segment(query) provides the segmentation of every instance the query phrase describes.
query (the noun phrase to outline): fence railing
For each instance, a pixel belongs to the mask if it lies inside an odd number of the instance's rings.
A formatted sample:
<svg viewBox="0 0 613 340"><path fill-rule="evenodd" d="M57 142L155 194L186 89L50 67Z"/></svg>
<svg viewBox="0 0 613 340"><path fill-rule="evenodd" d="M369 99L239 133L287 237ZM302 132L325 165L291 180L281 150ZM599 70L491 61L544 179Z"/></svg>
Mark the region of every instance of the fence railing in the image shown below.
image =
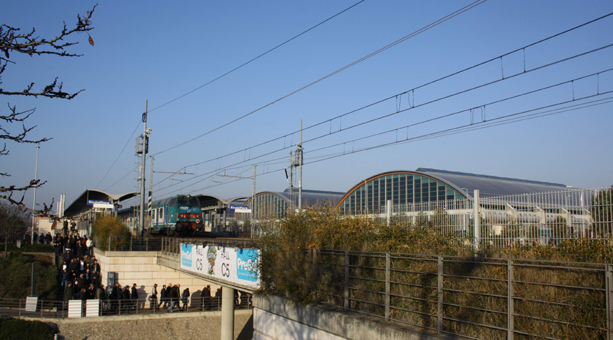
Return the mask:
<svg viewBox="0 0 613 340"><path fill-rule="evenodd" d="M572 189L543 193L480 197L479 191L475 191L472 198L415 203L394 204L389 213L385 206L375 215L381 218L387 218L408 226L415 225L425 225L436 229L439 233L452 235L466 239L466 244L482 244L498 247L557 244L565 240L582 238L591 239L613 239L613 187L603 189ZM475 216L480 216L477 224Z"/></svg>
<svg viewBox="0 0 613 340"><path fill-rule="evenodd" d="M510 259L481 259L472 257L430 256L384 253L370 253L324 250L312 254L314 261L336 284L325 288L321 293L321 303L378 317L391 321L432 329L438 332L476 339L612 339L613 294L612 289L613 275L612 266L608 264L579 263Z"/></svg>
<svg viewBox="0 0 613 340"><path fill-rule="evenodd" d="M147 301L143 299L135 300L122 299L120 300L79 300L60 301L50 300L38 300L35 309L26 308L26 299L1 298L0 301L0 314L8 316L21 316L55 318L82 317L124 315L136 315L147 314L168 313L167 308L171 305L171 300L151 300ZM186 312L221 311L221 297L202 297L195 299L190 299L185 306L179 299L175 303L174 312ZM242 309L248 309L252 308L251 295L241 295L241 299L235 302L235 308ZM95 314L88 315L87 309L92 302L97 302L97 306ZM76 308L68 306L72 302L73 303L77 301L81 302ZM74 308L77 312L76 316L69 308Z"/></svg>

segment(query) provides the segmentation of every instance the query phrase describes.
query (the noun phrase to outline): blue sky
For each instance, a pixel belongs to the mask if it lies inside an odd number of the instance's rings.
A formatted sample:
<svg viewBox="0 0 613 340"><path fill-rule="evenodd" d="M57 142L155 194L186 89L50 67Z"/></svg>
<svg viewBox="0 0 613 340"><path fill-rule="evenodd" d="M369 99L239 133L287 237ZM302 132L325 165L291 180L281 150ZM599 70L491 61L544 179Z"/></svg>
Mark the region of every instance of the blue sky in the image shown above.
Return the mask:
<svg viewBox="0 0 613 340"><path fill-rule="evenodd" d="M341 15L229 75L163 107L158 107L200 86L268 50L357 2L358 1L187 1L172 3L165 1L106 1L97 7L93 17L93 47L88 44L86 33L72 39L80 43L71 50L84 55L80 58L34 57L20 56L2 75L2 88L21 89L34 80L41 88L58 76L68 91L86 90L71 101L5 97L0 112L7 113L6 102L24 109L37 108L27 124L38 126L30 136L54 138L40 147L38 174L47 183L37 191L37 202L48 202L66 192L68 205L87 187L118 193L136 190L135 130L142 134L141 115L149 99L148 127L152 129L150 152L155 155L155 171L173 172L191 164L179 181L167 179L169 174L154 174L154 199L180 193L207 194L229 197L251 194L251 180L231 182L232 178L210 177L220 171L236 176L252 176L251 164L258 164L257 191L282 191L288 186L282 168L289 165L289 152L298 139L298 134L228 157L220 157L298 130L301 118L305 127L328 120L327 124L304 131L303 139L322 138L305 143L304 188L345 192L362 179L386 171L425 167L561 183L577 187L603 187L613 185L611 147L612 106L601 93L613 90L613 71L497 104L488 103L613 68L613 47L523 74L524 65L529 70L612 43L613 16L543 43L521 51L462 74L416 90L413 100L417 108L362 126L331 134L339 129L394 112L397 104L393 99L339 119L332 118L395 95L613 12L612 1L489 1L218 131L166 152L159 153L279 99L471 3L467 1L365 1ZM593 96L565 106L600 100L600 104L530 120L437 138L398 144L320 161L325 158L406 138L406 126L449 113L485 106L485 120L572 100L577 98ZM61 30L62 20L70 25L96 3L89 1L10 1L3 5L0 22L26 30L34 26L42 37ZM34 177L35 146L7 143L11 155L1 157L2 170L13 176L0 179L0 185L25 184ZM469 111L448 118L409 127L409 138L471 123ZM503 72L509 79L426 105L421 104L501 78ZM397 128L398 132L351 143L356 138ZM476 127L483 119L480 108L471 115ZM277 153L249 161L250 157L281 149ZM338 147L313 151L337 143L346 143ZM399 107L407 108L406 94ZM24 201L33 202L29 192Z"/></svg>

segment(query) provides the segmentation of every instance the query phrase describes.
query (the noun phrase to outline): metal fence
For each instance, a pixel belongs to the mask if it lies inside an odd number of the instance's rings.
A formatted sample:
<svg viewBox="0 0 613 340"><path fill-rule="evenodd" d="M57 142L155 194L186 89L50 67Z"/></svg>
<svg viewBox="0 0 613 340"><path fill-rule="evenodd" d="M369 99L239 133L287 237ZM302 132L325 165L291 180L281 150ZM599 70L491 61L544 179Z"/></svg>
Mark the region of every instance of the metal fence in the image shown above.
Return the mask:
<svg viewBox="0 0 613 340"><path fill-rule="evenodd" d="M609 239L613 237L613 188L603 189L571 189L555 192L487 197L481 197L476 190L472 198L393 205L390 213L385 213L385 206L377 217L386 218L407 225L424 225L434 228L444 234L449 234L466 239L466 244L483 244L499 247L557 244L565 240L581 238L590 239ZM477 222L474 216L480 216Z"/></svg>
<svg viewBox="0 0 613 340"><path fill-rule="evenodd" d="M0 301L0 315L7 316L22 316L52 318L87 317L96 316L131 315L143 315L165 313L170 313L167 309L170 305L170 301L147 301L143 299L135 300L121 299L123 300L75 300L63 301L45 300L39 299L35 307L26 308L26 299L20 299L2 298ZM181 301L175 304L174 312L186 312L221 311L221 297L212 297L208 298L202 297L201 298L191 299L185 306ZM235 301L235 308L242 309L248 309L252 308L251 295L242 294L239 300ZM95 310L95 314L88 315L88 310L92 302L97 303ZM78 306L69 308L71 301L73 304L77 301Z"/></svg>
<svg viewBox="0 0 613 340"><path fill-rule="evenodd" d="M608 264L597 264L508 259L485 259L444 256L428 256L386 253L369 253L326 250L315 253L313 259L335 284L331 285L321 293L321 303L378 317L391 321L423 327L443 333L475 339L612 339L611 322L613 313L612 266Z"/></svg>

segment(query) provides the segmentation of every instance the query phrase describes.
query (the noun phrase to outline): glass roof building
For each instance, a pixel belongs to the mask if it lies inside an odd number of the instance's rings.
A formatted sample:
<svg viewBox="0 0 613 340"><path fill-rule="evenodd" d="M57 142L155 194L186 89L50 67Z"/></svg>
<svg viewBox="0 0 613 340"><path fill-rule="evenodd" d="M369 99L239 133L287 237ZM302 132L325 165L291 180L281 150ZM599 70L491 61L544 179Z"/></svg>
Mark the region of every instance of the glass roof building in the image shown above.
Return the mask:
<svg viewBox="0 0 613 340"><path fill-rule="evenodd" d="M357 184L342 196L335 207L345 214L380 213L390 199L393 206L416 204L458 199L471 199L475 189L480 190L480 197L487 197L507 195L539 193L566 190L567 186L562 184L516 179L442 170L427 168L419 168L414 171L393 171L381 173L364 180Z"/></svg>
<svg viewBox="0 0 613 340"><path fill-rule="evenodd" d="M298 207L298 193L297 189L291 190L287 189L282 192L261 192L255 195L255 204L252 205L251 199L244 203L247 206L254 207L255 219L267 218L280 218L285 216L285 212L289 209L294 209ZM306 190L302 189L302 204L303 208L320 204L329 204L333 207L343 195L345 193L328 191Z"/></svg>

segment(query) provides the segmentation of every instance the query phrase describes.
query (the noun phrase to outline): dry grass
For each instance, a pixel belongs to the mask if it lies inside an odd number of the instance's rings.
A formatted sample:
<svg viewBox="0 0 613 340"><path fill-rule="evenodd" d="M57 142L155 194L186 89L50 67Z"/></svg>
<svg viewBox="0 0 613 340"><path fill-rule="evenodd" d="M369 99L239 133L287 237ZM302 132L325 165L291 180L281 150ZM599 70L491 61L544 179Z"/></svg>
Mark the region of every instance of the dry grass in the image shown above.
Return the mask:
<svg viewBox="0 0 613 340"><path fill-rule="evenodd" d="M586 264L590 262L610 262L613 254L611 247L605 241L567 241L558 246L540 246L497 250L485 249L476 255L457 238L438 234L432 226L420 225L407 226L397 224L387 225L365 218L340 216L330 208L316 208L297 214L290 214L274 226L268 226L263 241L261 269L262 289L265 293L281 294L299 304L326 303L385 317L386 281L386 253L390 253L390 312L386 317L397 321L436 329L438 323L439 303L439 256L443 256L442 310L444 331L487 339L506 339L509 285L508 259L513 259L514 330L516 339L529 339L543 337L578 339L600 339L606 335L605 287L604 266ZM551 260L559 262L540 262L534 260Z"/></svg>

